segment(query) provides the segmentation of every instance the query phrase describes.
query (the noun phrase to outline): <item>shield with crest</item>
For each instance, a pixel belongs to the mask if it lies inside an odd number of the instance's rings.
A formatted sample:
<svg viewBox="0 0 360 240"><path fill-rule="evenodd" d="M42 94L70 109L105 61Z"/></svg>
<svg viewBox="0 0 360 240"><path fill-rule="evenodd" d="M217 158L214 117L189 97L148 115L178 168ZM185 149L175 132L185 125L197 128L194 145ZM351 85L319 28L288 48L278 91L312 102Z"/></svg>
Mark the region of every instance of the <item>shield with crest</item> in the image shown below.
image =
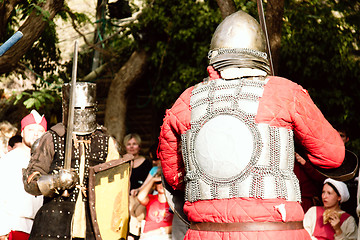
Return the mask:
<svg viewBox="0 0 360 240"><path fill-rule="evenodd" d="M130 163L122 160L113 160L108 162L91 167L89 171L89 202L91 217L95 235L97 240L105 240L126 239L128 232L129 208L129 194L130 172Z"/></svg>

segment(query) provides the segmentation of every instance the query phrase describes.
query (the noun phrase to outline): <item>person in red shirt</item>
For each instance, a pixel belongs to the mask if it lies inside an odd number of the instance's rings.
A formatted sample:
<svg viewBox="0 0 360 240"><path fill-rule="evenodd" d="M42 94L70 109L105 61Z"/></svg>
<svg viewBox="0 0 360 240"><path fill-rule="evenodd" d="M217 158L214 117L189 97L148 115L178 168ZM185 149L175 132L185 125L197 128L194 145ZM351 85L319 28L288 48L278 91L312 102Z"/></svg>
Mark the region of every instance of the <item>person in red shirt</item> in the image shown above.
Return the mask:
<svg viewBox="0 0 360 240"><path fill-rule="evenodd" d="M137 196L138 200L142 205L146 206L147 213L145 219L145 224L144 228L140 237L141 240L171 240L171 235L173 214L169 210L169 206L166 200L164 189L161 182L161 177L157 174L141 189ZM157 192L156 196L150 193L154 188Z"/></svg>

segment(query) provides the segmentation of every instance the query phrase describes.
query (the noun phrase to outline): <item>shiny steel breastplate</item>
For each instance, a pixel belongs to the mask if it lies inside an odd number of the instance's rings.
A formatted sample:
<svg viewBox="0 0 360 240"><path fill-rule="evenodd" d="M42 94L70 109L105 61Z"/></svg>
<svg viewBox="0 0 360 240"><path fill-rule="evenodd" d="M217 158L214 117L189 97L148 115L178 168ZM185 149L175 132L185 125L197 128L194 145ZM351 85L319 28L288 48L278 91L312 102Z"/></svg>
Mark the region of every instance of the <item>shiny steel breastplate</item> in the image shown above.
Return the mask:
<svg viewBox="0 0 360 240"><path fill-rule="evenodd" d="M293 171L294 159L294 151L293 132L289 129L274 127L264 123L255 123L255 117L258 109L259 99L262 95L265 79L239 79L227 81L221 79L206 81L195 86L192 92L190 101L191 111L191 128L182 135L182 149L186 172L186 200L192 202L199 200L220 199L239 197L250 197L266 199L277 198L282 198L292 201L300 201L300 193L298 181Z"/></svg>

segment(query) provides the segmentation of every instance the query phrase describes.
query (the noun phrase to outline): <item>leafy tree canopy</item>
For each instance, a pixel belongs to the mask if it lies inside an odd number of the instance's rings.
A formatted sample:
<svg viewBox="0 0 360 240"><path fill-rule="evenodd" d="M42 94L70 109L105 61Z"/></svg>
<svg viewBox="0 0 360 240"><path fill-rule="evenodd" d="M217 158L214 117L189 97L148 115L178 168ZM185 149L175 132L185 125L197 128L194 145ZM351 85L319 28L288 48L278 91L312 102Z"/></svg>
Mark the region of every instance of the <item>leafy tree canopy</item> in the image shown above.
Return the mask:
<svg viewBox="0 0 360 240"><path fill-rule="evenodd" d="M350 0L340 1L287 1L285 9L282 40L280 74L296 82L306 88L327 119L337 128L345 127L352 140L353 148L360 149L359 140L360 128L359 123L359 91L353 91L360 88L359 75L360 71L359 52L358 46L359 42L359 29L360 25L359 2Z"/></svg>
<svg viewBox="0 0 360 240"><path fill-rule="evenodd" d="M309 90L311 96L327 118L335 125L346 125L350 130L352 140L357 139L360 132L358 103L359 99L359 80L359 30L360 18L358 1L346 0L342 1L324 0L312 0L306 1L286 0L282 34L282 44L279 71L279 75L289 78ZM101 42L103 62L111 62L115 69L120 67L136 49L146 49L150 54L150 58L145 76L151 89L153 100L160 109L168 108L180 94L186 88L200 81L207 76L206 69L208 63L207 56L212 35L216 27L221 21L221 15L215 0L196 1L192 0L146 0L142 8L132 5L132 12L139 11L141 12L135 21L123 24L118 20L107 17L102 20L106 36L111 36ZM58 66L59 52L56 46L57 39L54 27L51 23L48 29L25 57L23 62L29 68L36 72L45 79L43 72L52 73L47 75L46 80L49 83L70 78L71 68L71 63L68 63L68 71L55 73L54 66ZM92 52L99 44L80 54L79 61L79 77L83 77L91 71ZM253 16L257 17L256 1L234 0L236 7L249 13ZM10 37L22 17L9 20L7 35L4 39ZM25 13L35 6L36 1L28 1L18 8ZM60 16L65 18L70 16L64 10ZM360 142L352 141L355 147L360 149ZM83 16L79 21L87 21Z"/></svg>

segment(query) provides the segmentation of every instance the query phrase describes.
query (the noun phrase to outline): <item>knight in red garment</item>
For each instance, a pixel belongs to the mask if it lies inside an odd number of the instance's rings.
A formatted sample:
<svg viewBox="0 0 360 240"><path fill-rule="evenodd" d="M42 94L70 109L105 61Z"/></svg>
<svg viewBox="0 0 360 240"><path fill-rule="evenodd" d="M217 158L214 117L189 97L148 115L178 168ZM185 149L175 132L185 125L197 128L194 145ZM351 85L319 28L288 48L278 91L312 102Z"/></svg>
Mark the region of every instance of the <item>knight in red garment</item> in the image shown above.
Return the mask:
<svg viewBox="0 0 360 240"><path fill-rule="evenodd" d="M323 168L336 168L342 163L345 153L344 145L337 131L333 128L313 102L307 91L297 84L284 78L269 75L269 64L266 52L266 42L259 23L252 17L241 10L225 18L215 31L211 42L209 55L210 65L208 69L209 77L202 82L185 90L166 114L160 133L158 154L161 160L164 178L174 190L185 190L185 202L183 209L190 223L190 227L184 239L247 239L285 239L311 239L302 224L304 213L300 205L301 197L298 180L293 172L294 162L294 143L296 142L304 148L307 158L314 164Z"/></svg>

